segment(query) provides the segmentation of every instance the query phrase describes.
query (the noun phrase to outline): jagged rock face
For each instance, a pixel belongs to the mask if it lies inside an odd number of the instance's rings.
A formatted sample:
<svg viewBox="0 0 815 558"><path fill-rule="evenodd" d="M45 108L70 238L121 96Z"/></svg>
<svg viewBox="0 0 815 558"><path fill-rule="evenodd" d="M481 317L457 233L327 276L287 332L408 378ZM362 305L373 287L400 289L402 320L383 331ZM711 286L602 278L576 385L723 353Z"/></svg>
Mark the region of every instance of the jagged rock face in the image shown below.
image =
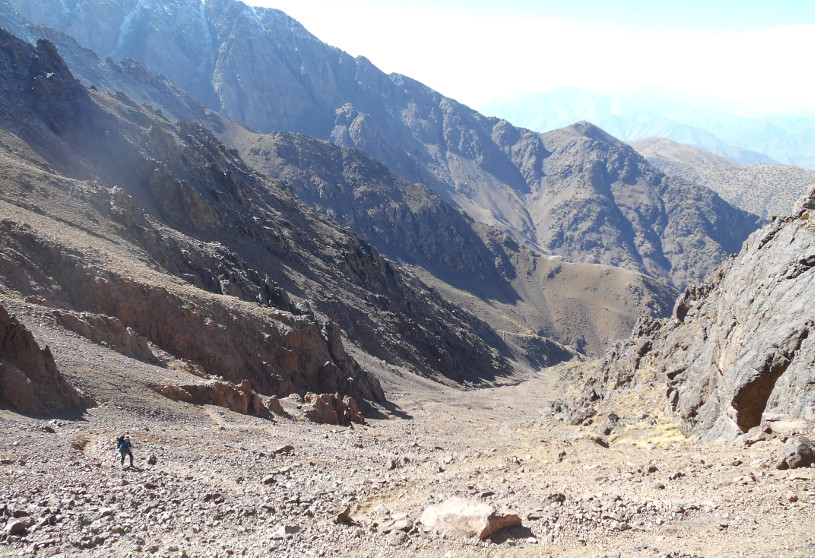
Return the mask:
<svg viewBox="0 0 815 558"><path fill-rule="evenodd" d="M630 340L610 351L601 369L602 382L609 388L635 381L646 369L666 381L669 408L681 419L684 431L707 439L732 438L760 425L768 416L783 415L811 420L815 418L815 317L810 294L815 291L815 223L804 206L795 216L776 220L770 225L752 235L739 255L729 259L707 283L687 290L677 302L672 319L664 322L643 321ZM811 200L815 193L814 189L806 199Z"/></svg>
<svg viewBox="0 0 815 558"><path fill-rule="evenodd" d="M54 44L74 75L87 87L92 87L112 92L124 92L129 97L139 103L147 103L154 107L159 107L169 119L190 121L195 120L204 122L213 127L217 125L208 115L204 107L195 97L178 87L162 75L151 70L144 64L132 58L117 60L107 57L100 58L93 50L82 46L72 37L52 28L31 23L10 7L7 1L3 0L0 4L0 26L14 35L33 44L41 37Z"/></svg>
<svg viewBox="0 0 815 558"><path fill-rule="evenodd" d="M101 56L134 57L172 80L207 105L261 132L290 130L328 139L341 146L363 148L402 177L428 185L457 208L521 241L577 261L621 266L673 282L678 287L701 280L757 226L755 219L733 209L708 191L666 181L630 149L584 125L549 134L536 134L482 115L404 76L384 74L364 58L355 58L324 44L281 11L249 7L233 0L217 0L204 4L194 0L168 2L120 0L102 3L98 0L38 1L9 0L12 6L31 19L69 34Z"/></svg>
<svg viewBox="0 0 815 558"><path fill-rule="evenodd" d="M275 183L251 171L237 156L199 124L173 124L121 94L110 96L82 89L47 42L40 43L36 50L4 33L0 54L3 89L16 104L4 104L0 131L8 147L1 152L8 186L4 191L2 282L11 290L66 310L112 318L70 323L80 330L90 326L99 339L118 338L126 349L126 328L169 353L237 383L246 378L265 393L278 393L288 381L298 390L327 391L381 399L381 386L344 351L340 329L371 354L428 375L480 381L509 371L497 337L482 322L455 308L381 256L373 247L307 208ZM65 88L36 87L42 81L67 84Z"/></svg>
<svg viewBox="0 0 815 558"><path fill-rule="evenodd" d="M78 392L65 379L58 370L53 356L48 348L41 349L30 331L5 309L0 305L0 405L25 413L37 413L56 410L68 407L86 406L93 402Z"/></svg>
<svg viewBox="0 0 815 558"><path fill-rule="evenodd" d="M230 382L213 380L205 383L198 384L154 386L157 392L172 399L198 405L210 404L222 407L244 414L262 415L266 409L259 394L253 390L250 382L246 380L237 385Z"/></svg>

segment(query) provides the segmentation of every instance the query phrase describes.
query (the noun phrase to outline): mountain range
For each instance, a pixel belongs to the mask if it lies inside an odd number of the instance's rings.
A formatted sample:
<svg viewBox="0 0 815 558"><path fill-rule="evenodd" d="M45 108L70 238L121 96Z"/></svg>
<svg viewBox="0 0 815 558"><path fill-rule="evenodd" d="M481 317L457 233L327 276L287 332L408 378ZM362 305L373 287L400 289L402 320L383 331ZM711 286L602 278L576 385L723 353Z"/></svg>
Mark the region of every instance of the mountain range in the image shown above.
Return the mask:
<svg viewBox="0 0 815 558"><path fill-rule="evenodd" d="M807 179L803 169L756 171L663 139L630 146L585 120L541 133L480 114L404 76L390 75L321 43L284 14L225 0L158 2L151 0L0 1L0 469L0 555L394 556L511 555L803 556L811 554L815 514L815 320L815 187L782 216L771 216ZM129 467L118 443L125 432L132 438Z"/></svg>
<svg viewBox="0 0 815 558"><path fill-rule="evenodd" d="M186 0L168 3L118 1L96 10L94 0L69 3L9 1L22 15L71 35L99 55L131 56L172 80L207 106L261 133L288 130L330 140L343 147L361 147L404 178L427 185L456 208L511 235L515 240L540 252L563 256L571 261L620 266L671 282L680 288L707 275L724 256L735 251L757 222L711 199L696 207L703 208L694 225L673 225L671 204L662 199L701 198L706 194L678 192L689 187L634 169L644 164L631 149L610 136L594 133L592 127L574 129L585 138L577 149L566 148L573 140L562 133L542 136L484 116L402 75L385 75L364 58L354 58L319 41L295 21L277 10L253 8L232 0L203 3ZM586 168L570 178L548 169L563 166L562 156L585 158L583 149L595 149L601 165L628 165L625 169ZM640 190L636 196L660 201L642 213L616 201L624 189L621 173ZM678 262L672 254L697 244L705 255ZM582 232L571 229L576 222L580 222L606 240L583 242ZM690 229L704 232L701 238L685 236ZM606 153L620 161L605 162ZM591 198L591 209L583 202Z"/></svg>
<svg viewBox="0 0 815 558"><path fill-rule="evenodd" d="M488 102L478 108L485 114L497 115L519 125L535 130L544 131L580 120L589 120L613 135L625 141L641 140L652 137L662 137L701 148L743 165L762 164L789 164L815 170L815 132L815 114L794 114L778 116L744 115L736 114L721 100L692 97L678 97L664 93L632 92L615 95L603 95L569 87L559 87L548 92L511 95Z"/></svg>
<svg viewBox="0 0 815 558"><path fill-rule="evenodd" d="M517 367L540 367L581 353L599 355L611 340L625 336L641 313L667 315L677 289L702 280L759 225L759 218L730 206L709 189L661 174L629 146L585 121L546 133L533 132L494 118L488 118L404 76L383 74L368 62L323 44L281 11L252 8L238 2L20 2L6 0L0 7L0 21L30 42L46 36L57 48L37 43L60 72L50 72L71 88L70 103L46 114L47 135L37 136L44 116L8 112L7 132L30 149L61 177L88 182L102 199L114 192L124 206L173 232L157 236L186 238L175 253L154 239L146 247L124 235L175 280L179 278L200 289L334 322L355 351L422 374L459 381L493 381ZM62 111L114 124L121 141L101 142L101 124L88 125L60 116ZM113 309L89 305L87 310L125 321ZM259 256L249 239L269 245L274 256ZM161 340L144 333L145 323L126 323L153 344ZM218 243L212 250L192 249L197 242ZM201 144L211 161L192 154ZM203 177L194 163L216 171ZM363 290L348 294L345 283ZM25 94L22 85L7 98ZM9 38L9 50L21 49Z"/></svg>

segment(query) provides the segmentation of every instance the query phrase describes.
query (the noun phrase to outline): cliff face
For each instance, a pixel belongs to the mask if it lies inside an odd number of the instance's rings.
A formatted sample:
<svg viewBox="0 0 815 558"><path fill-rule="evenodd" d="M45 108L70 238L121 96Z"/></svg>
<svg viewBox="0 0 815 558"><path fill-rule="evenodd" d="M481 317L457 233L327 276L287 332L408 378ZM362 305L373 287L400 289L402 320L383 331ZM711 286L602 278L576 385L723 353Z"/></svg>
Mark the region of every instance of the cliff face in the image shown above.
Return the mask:
<svg viewBox="0 0 815 558"><path fill-rule="evenodd" d="M74 407L92 404L91 400L75 390L60 373L48 347L40 348L31 332L4 308L0 305L0 407L9 407L15 410L27 413L39 413L69 407Z"/></svg>
<svg viewBox="0 0 815 558"><path fill-rule="evenodd" d="M815 285L815 192L815 188L798 204L794 216L778 219L750 237L741 253L730 259L705 284L687 290L677 302L672 319L660 322L642 321L633 337L610 351L600 369L601 382L609 389L641 381L653 373L666 384L669 409L680 418L684 432L707 439L732 438L762 424L769 417L778 415L815 420L815 309L811 303Z"/></svg>

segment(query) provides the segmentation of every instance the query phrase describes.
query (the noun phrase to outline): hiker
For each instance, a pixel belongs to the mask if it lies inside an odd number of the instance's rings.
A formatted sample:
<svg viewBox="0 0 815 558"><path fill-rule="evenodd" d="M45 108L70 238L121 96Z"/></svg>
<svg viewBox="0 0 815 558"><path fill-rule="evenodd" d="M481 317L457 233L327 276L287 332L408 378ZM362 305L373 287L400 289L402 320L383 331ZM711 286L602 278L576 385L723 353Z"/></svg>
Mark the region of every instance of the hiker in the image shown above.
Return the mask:
<svg viewBox="0 0 815 558"><path fill-rule="evenodd" d="M124 436L120 436L117 440L118 444L118 449L120 453L121 457L121 465L124 466L126 456L129 456L130 460L130 466L133 467L133 455L131 451L131 442L129 434L125 434Z"/></svg>

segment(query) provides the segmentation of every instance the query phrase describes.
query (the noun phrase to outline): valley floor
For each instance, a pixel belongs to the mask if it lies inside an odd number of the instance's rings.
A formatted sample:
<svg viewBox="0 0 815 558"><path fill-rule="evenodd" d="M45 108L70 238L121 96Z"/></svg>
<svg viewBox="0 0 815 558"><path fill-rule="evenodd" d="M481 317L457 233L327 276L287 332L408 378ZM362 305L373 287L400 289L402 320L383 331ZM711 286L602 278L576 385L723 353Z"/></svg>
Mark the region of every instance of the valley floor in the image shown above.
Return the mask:
<svg viewBox="0 0 815 558"><path fill-rule="evenodd" d="M557 370L548 370L515 386L462 392L388 371L380 374L389 402L364 424L345 427L315 425L300 419L294 399L283 400L291 416L267 420L209 406L199 407L167 400L143 387L145 383L173 378L174 371L135 362L49 326L43 318L31 313L20 317L42 342L50 346L62 371L100 404L79 416L32 418L0 410L0 509L34 523L19 535L0 534L0 556L381 556L385 557L540 556L622 557L745 556L815 556L815 468L779 471L772 466L782 442L773 439L747 447L726 443L701 445L684 439L670 420L646 409L647 394L631 394L631 415L622 416L608 449L593 439L591 429L543 419L540 413L547 400L561 396ZM524 525L500 532L487 541L449 539L424 531L417 520L425 506L459 495L510 509L521 516ZM121 468L113 439L123 430L132 433L135 468ZM346 506L355 524L338 524L333 521Z"/></svg>

